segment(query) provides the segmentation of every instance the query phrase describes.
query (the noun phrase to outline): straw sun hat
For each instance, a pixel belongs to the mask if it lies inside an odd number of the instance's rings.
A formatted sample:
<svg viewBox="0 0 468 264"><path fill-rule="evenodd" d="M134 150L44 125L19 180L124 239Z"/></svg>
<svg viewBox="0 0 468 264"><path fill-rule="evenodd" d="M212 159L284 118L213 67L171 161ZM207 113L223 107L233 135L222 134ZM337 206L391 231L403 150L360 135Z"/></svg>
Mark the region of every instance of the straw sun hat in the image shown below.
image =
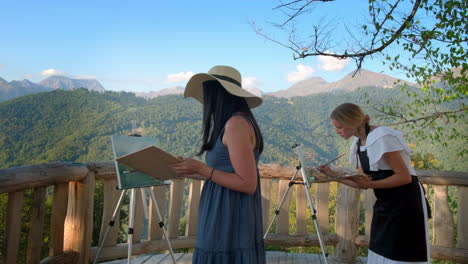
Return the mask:
<svg viewBox="0 0 468 264"><path fill-rule="evenodd" d="M240 73L235 69L231 67L227 66L214 66L207 73L203 73L195 74L188 82L185 88L184 97L192 97L194 98L203 104L203 88L202 84L207 81L218 81L225 90L231 94L237 96L245 98L249 108L254 108L258 106L262 103L262 99L255 95L242 88L242 81Z"/></svg>

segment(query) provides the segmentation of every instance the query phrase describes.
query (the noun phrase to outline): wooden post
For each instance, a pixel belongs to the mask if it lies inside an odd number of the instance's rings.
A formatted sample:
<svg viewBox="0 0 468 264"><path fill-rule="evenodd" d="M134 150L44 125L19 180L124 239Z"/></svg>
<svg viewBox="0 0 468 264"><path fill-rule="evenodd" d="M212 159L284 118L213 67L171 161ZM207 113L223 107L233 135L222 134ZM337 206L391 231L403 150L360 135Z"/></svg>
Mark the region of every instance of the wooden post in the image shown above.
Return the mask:
<svg viewBox="0 0 468 264"><path fill-rule="evenodd" d="M52 203L51 224L50 239L50 243L49 256L55 256L60 255L65 251L63 250L64 244L64 228L67 211L68 201L69 185L70 184L66 183L54 185L54 191Z"/></svg>
<svg viewBox="0 0 468 264"><path fill-rule="evenodd" d="M186 216L186 225L185 236L194 236L196 235L198 219L198 210L200 197L200 193L201 181L192 179L190 185L189 194L187 204L188 202L188 210Z"/></svg>
<svg viewBox="0 0 468 264"><path fill-rule="evenodd" d="M369 189L365 191L364 205L365 207L365 236L370 239L370 232L373 215L373 207L375 203L376 199L373 189Z"/></svg>
<svg viewBox="0 0 468 264"><path fill-rule="evenodd" d="M308 207L306 193L304 192L309 191L309 190L304 187L304 185L295 185L294 188L295 188L296 196L296 234L299 235L306 235L307 233L307 224L306 219Z"/></svg>
<svg viewBox="0 0 468 264"><path fill-rule="evenodd" d="M263 228L263 233L265 233L267 228L268 228L269 223L270 211L271 188L271 179L269 179L261 178L260 183L261 183L262 201L262 208Z"/></svg>
<svg viewBox="0 0 468 264"><path fill-rule="evenodd" d="M30 230L29 229L27 249L26 263L30 263L32 264L39 263L40 259L42 242L43 238L45 207L46 187L37 187L39 188L34 188L33 193L32 208Z"/></svg>
<svg viewBox="0 0 468 264"><path fill-rule="evenodd" d="M270 218L265 228L266 233L266 229L271 222L272 221L272 217L275 217L274 212L277 207L280 198L278 198L279 194L278 195L279 185L279 181L277 180L271 180L270 183L270 194L269 198L270 208L268 214ZM279 219L275 218L275 222L271 229L268 231L271 233L275 233L276 231L276 227L278 220ZM273 226L275 227L275 231L273 231Z"/></svg>
<svg viewBox="0 0 468 264"><path fill-rule="evenodd" d="M467 225L468 219L468 187L458 187L458 214L457 237L458 243L457 247L459 248L468 249L468 223Z"/></svg>
<svg viewBox="0 0 468 264"><path fill-rule="evenodd" d="M23 203L24 199L22 191L8 193L7 216L6 222L5 239L3 246L3 264L15 264L18 262L17 257L19 246L21 227L21 219Z"/></svg>
<svg viewBox="0 0 468 264"><path fill-rule="evenodd" d="M106 231L109 226L109 222L116 208L118 200L121 194L125 190L120 190L116 189L117 183L116 179L103 180L103 209L102 220L99 239L99 244L100 244ZM104 243L104 247L116 245L118 234L120 227L120 210L122 207L122 203L119 209L114 220L114 225L110 229L107 237Z"/></svg>
<svg viewBox="0 0 468 264"><path fill-rule="evenodd" d="M454 243L454 220L451 212L449 207L447 193L448 187L444 186L434 185L434 219L433 223L434 245L446 247L453 247Z"/></svg>
<svg viewBox="0 0 468 264"><path fill-rule="evenodd" d="M316 198L316 203L317 219L321 234L328 234L329 232L329 214L328 209L329 205L329 201L330 183L319 183L318 185L317 183Z"/></svg>
<svg viewBox="0 0 468 264"><path fill-rule="evenodd" d="M290 201L292 189L289 192L282 205L279 209L279 213L277 217L276 224L276 233L279 234L285 235L289 234L289 213ZM288 188L289 180L285 180L281 179L279 182L278 195L278 205L284 194L287 190Z"/></svg>
<svg viewBox="0 0 468 264"><path fill-rule="evenodd" d="M357 247L355 244L355 240L358 235L359 219L359 206L360 190L341 184L338 185L338 192L336 214L336 233L338 236L338 242L335 251L336 263L356 263L357 255Z"/></svg>
<svg viewBox="0 0 468 264"><path fill-rule="evenodd" d="M170 194L171 195L170 200L169 208L168 233L169 238L177 238L179 235L179 227L181 215L182 203L184 191L184 179L173 179L172 182Z"/></svg>
<svg viewBox="0 0 468 264"><path fill-rule="evenodd" d="M70 182L69 189L69 199L67 215L65 222L64 245L64 250L71 250L80 253L78 264L84 264L89 262L92 236L93 218L93 200L95 184L95 177L94 172L89 172L86 178L81 182Z"/></svg>

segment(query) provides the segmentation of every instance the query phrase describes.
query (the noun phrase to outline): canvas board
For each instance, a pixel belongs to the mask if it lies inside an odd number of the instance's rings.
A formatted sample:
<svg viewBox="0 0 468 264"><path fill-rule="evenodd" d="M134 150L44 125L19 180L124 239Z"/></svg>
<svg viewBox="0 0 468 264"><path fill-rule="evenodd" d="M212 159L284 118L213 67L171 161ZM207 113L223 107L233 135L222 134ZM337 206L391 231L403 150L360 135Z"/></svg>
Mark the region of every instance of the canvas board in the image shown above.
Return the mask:
<svg viewBox="0 0 468 264"><path fill-rule="evenodd" d="M301 145L295 145L294 148L293 148L298 158L301 165L301 172L303 175L303 180L306 185L306 186L310 187L310 181L315 179L316 178L312 177L307 169L307 168L312 167L307 162Z"/></svg>
<svg viewBox="0 0 468 264"><path fill-rule="evenodd" d="M306 185L310 187L310 183L323 183L328 182L339 181L343 179L352 179L356 177L357 177L361 176L356 174L350 175L345 175L337 177L329 178L319 178L312 176L307 168L311 168L315 167L310 165L312 164L307 163L302 147L299 145L294 146L294 150L296 153L301 164L301 172L306 176L302 178L304 179Z"/></svg>
<svg viewBox="0 0 468 264"><path fill-rule="evenodd" d="M155 146L149 146L142 149L136 151L117 158L117 161L130 167L135 170L142 172L150 176L160 180L168 180L172 179L177 178L175 171L169 166L178 162L179 162L177 158L168 153L161 149Z"/></svg>
<svg viewBox="0 0 468 264"><path fill-rule="evenodd" d="M138 188L170 184L170 181L165 181L151 176L141 171L137 171L133 168L117 160L118 158L150 146L158 145L157 139L150 137L140 137L120 135L113 135L111 138L113 152L118 184L117 188L121 189Z"/></svg>

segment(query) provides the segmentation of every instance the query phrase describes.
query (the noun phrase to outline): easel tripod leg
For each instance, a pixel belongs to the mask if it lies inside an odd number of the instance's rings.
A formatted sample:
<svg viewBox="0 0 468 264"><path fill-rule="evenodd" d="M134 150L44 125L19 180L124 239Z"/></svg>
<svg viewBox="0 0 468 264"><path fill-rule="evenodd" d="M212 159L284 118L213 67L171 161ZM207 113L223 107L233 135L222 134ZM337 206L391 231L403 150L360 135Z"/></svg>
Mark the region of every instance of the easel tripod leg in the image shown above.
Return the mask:
<svg viewBox="0 0 468 264"><path fill-rule="evenodd" d="M135 189L131 189L130 203L129 210L129 218L128 235L127 240L128 248L128 252L127 263L129 264L131 263L131 259L133 246L133 241L134 225L135 205Z"/></svg>
<svg viewBox="0 0 468 264"><path fill-rule="evenodd" d="M152 200L156 210L157 216L159 221L159 225L162 231L164 237L167 243L173 263L175 264L176 262L174 257L173 250L168 237L167 231L165 226L161 215L159 209L157 202L157 201L153 192L154 191L149 190L151 197Z"/></svg>
<svg viewBox="0 0 468 264"><path fill-rule="evenodd" d="M109 233L110 229L110 228L114 226L116 216L119 211L121 203L122 203L126 190L123 190L119 198L113 213L109 222L109 224L106 229L105 233L99 246L93 263L96 264L99 256L100 254L105 241Z"/></svg>
<svg viewBox="0 0 468 264"><path fill-rule="evenodd" d="M273 218L265 232L264 237L262 238L266 239L266 237L272 225L280 211L280 209L286 198L292 185L294 184L295 179L298 172L298 170L296 170L290 182L286 191L283 195L281 200L276 209Z"/></svg>
<svg viewBox="0 0 468 264"><path fill-rule="evenodd" d="M326 251L326 248L322 240L321 232L319 228L318 222L317 220L316 211L313 205L312 201L307 185L304 185L304 190L305 190L308 201L314 224L317 234L319 241L320 246L322 255L324 257L325 263L326 264L328 264L327 258L328 254Z"/></svg>

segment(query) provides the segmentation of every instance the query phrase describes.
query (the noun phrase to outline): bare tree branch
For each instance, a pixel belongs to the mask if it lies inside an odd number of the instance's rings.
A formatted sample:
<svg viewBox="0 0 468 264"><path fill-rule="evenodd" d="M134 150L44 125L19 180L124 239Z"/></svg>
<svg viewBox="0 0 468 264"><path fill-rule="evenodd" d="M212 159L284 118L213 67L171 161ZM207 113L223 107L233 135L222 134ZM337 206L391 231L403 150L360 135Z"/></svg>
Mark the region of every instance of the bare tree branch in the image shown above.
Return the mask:
<svg viewBox="0 0 468 264"><path fill-rule="evenodd" d="M382 51L398 39L402 37L402 32L410 27L415 16L420 6L422 0L415 0L411 12L405 18L398 29L393 32L387 40L377 41L376 40L384 26L383 26L390 18L401 1L399 0L391 6L390 10L386 14L383 20L378 23L374 19L374 23L376 30L373 34L369 48L366 49L362 48L360 52L349 52L346 50L342 53L336 53L328 52L326 47L319 45L321 42L319 38L318 28L314 26L313 43L313 51L310 53L308 48L300 46L289 38L290 44L286 44L270 37L263 33L251 23L251 25L258 35L266 39L289 49L293 51L293 56L294 60L301 59L311 56L327 56L336 58L341 60L350 58L354 60L357 68L356 72L360 69L365 58L371 55ZM295 13L293 14L282 24L283 26L301 14L306 7L315 2L328 2L334 0L310 0L297 9ZM300 2L302 1L296 0L277 6L276 8L286 7ZM377 47L373 46L378 42L382 44Z"/></svg>
<svg viewBox="0 0 468 264"><path fill-rule="evenodd" d="M303 5L299 8L295 10L298 10L286 20L281 26L283 26L285 25L292 20L302 13L306 7L307 7L314 2L330 2L335 0L309 0ZM276 9L289 6L297 3L302 1L304 0L296 0L276 7L277 8L273 8Z"/></svg>
<svg viewBox="0 0 468 264"><path fill-rule="evenodd" d="M384 19L379 23L376 22L376 17L378 16L374 14L373 16L374 24L376 27L376 32L375 32L371 41L370 47L372 48L375 44L375 41L380 32L384 25L392 15L392 14L400 3L400 0L398 0L391 8L391 10L386 14ZM400 33L397 34L399 34L406 28L400 27ZM416 13L415 9L413 8L414 15ZM381 46L382 50L386 48ZM401 25L405 25L406 22L405 22ZM395 36L395 33L392 35ZM393 39L392 43L394 41ZM388 46L390 44L389 42ZM411 17L411 19L410 22L412 19Z"/></svg>
<svg viewBox="0 0 468 264"><path fill-rule="evenodd" d="M294 52L296 52L295 48L286 45L281 42L269 37L261 32L262 30L256 27L255 23L251 21L249 21L249 23L256 33L258 35L270 41L275 43L288 49L290 49Z"/></svg>
<svg viewBox="0 0 468 264"><path fill-rule="evenodd" d="M392 113L385 111L382 110L377 107L370 105L367 106L369 107L375 111L379 112L379 113L384 115L385 116L392 116L392 117L401 119L405 121L405 122L409 122L409 121L403 114L396 112Z"/></svg>
<svg viewBox="0 0 468 264"><path fill-rule="evenodd" d="M316 56L318 55L334 57L338 59L355 58L362 61L363 58L369 55L371 55L382 51L400 37L402 32L407 29L414 17L419 7L421 0L416 0L413 6L412 11L406 18L398 29L394 32L388 40L383 42L379 47L369 49L363 52L349 53L345 52L341 54L336 54L317 50L314 52L309 53L301 52L297 52L301 56L298 58L303 58L311 56ZM374 36L378 34L377 31ZM363 63L359 63L360 66ZM382 25L382 23L379 24Z"/></svg>
<svg viewBox="0 0 468 264"><path fill-rule="evenodd" d="M459 113L460 112L464 112L468 111L468 107L466 105L465 107L460 109L449 111L436 112L429 114L431 115L423 116L418 118L412 119L406 119L403 121L398 122L389 124L389 126L404 124L411 123L415 123L421 121L433 119L435 119L431 121L431 123L438 118L451 114Z"/></svg>

